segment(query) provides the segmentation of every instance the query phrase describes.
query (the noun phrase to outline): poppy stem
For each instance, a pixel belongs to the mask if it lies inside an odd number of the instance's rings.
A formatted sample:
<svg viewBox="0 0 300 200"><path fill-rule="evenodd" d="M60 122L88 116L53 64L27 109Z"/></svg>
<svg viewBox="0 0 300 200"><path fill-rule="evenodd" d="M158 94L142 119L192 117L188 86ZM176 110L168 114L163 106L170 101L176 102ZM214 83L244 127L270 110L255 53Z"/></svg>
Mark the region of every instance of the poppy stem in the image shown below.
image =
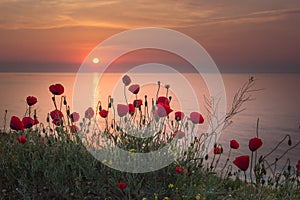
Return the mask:
<svg viewBox="0 0 300 200"><path fill-rule="evenodd" d="M124 95L127 106L128 104L128 102L126 94L126 86L124 84Z"/></svg>
<svg viewBox="0 0 300 200"><path fill-rule="evenodd" d="M252 170L253 156L253 151L251 151L251 157L250 170L250 175L251 185L253 183L252 176Z"/></svg>

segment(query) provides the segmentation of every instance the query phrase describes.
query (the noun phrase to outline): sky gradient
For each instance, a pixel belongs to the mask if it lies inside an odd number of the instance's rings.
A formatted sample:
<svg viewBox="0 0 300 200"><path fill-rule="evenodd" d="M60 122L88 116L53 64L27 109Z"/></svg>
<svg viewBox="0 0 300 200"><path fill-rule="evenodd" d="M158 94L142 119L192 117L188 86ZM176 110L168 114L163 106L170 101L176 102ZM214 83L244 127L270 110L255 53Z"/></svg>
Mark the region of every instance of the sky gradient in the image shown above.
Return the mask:
<svg viewBox="0 0 300 200"><path fill-rule="evenodd" d="M227 1L215 0L210 1L190 0L172 0L158 1L136 0L76 1L68 0L39 1L33 0L0 0L0 72L12 72L16 71L29 72L76 72L81 63L91 50L102 41L113 35L125 30L146 27L161 27L173 29L181 32L196 40L206 49L222 72L300 72L300 0L285 1L281 0L268 0L260 1L246 0L242 1L234 0ZM123 60L128 65L141 62L140 56L134 56ZM148 57L155 56L151 51L146 51Z"/></svg>

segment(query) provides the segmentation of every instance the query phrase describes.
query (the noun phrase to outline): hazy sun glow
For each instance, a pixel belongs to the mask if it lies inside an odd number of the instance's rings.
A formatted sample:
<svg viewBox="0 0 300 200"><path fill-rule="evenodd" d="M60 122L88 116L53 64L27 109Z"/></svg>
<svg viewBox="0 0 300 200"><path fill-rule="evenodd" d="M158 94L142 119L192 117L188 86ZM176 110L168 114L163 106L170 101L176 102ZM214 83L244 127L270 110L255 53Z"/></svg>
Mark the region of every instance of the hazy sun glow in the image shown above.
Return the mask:
<svg viewBox="0 0 300 200"><path fill-rule="evenodd" d="M95 64L99 63L100 59L99 61L99 58L93 58L92 62Z"/></svg>

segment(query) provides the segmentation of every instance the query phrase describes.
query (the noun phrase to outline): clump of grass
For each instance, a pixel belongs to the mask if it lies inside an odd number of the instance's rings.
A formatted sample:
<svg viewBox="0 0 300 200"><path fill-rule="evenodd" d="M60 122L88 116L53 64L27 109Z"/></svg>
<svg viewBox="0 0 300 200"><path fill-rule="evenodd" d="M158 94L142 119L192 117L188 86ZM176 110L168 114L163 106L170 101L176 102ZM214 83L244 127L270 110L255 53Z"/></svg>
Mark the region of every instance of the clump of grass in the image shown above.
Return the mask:
<svg viewBox="0 0 300 200"><path fill-rule="evenodd" d="M97 106L95 115L94 109L90 108L86 111L85 116L79 124L77 113L71 111L65 96L58 97L63 93L62 86L57 84L49 88L53 95L54 110L48 115L46 124L36 123L28 118L37 119L36 112L32 112L35 100L30 98L25 116L20 123L16 118L10 122L11 130L7 131L6 126L0 136L0 199L164 199L282 199L300 199L299 163L296 168L287 160L285 168L277 170L277 163L283 156L278 157L274 163L268 161L269 156L288 139L289 146L284 155L297 146L299 142L292 145L290 136L287 136L267 154L257 159L256 153L261 146L257 143L259 136L257 131L256 138L251 146L251 162L233 164L229 154L224 166L218 166L224 150L238 149L238 146L223 147L218 144L214 144L214 152L208 152L206 147L216 138L218 126L210 132L191 139L191 143L180 143L175 152L179 152L182 156L177 158L169 165L159 170L142 173L132 173L119 171L109 167L116 161L108 159L99 161L92 156L85 146L102 145L98 138L105 136L110 143L133 153L146 153L162 148L173 140L179 132L185 134L176 137L188 136L194 129L202 120L198 114L196 119L189 119L179 115L177 119L173 120L169 118L168 113L158 113L159 106L167 110L171 100L168 96L168 87L166 87L166 95L163 99L167 105L158 105L158 96L149 103L147 97L144 98L144 107L138 104L133 104L133 108L126 110L128 103L125 95L126 103L122 114L117 110L111 97L108 98L108 106L104 110L100 101ZM223 117L217 119L219 127L228 127L234 116L243 110L244 103L250 100L253 89L254 79L250 78L236 94L230 111ZM208 121L215 119L216 102L207 99ZM152 137L138 138L130 135L135 132L145 133L149 130L155 133ZM116 113L110 121L107 112L119 113L120 121L116 120ZM101 120L104 120L104 128L100 130L98 111ZM124 90L130 80L127 76L124 83ZM136 86L132 90L138 99ZM169 154L174 153L174 149L171 148ZM151 130L146 127L156 127ZM109 144L103 148L110 148ZM161 88L158 83L158 92ZM183 141L178 138L178 142Z"/></svg>

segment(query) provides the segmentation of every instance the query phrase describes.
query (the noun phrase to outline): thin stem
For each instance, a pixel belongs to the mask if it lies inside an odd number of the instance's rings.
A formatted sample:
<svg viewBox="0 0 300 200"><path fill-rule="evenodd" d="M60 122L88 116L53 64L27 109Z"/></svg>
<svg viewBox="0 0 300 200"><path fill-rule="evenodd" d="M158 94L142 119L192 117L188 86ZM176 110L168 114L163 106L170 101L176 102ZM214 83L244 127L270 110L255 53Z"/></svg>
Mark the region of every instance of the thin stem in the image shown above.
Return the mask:
<svg viewBox="0 0 300 200"><path fill-rule="evenodd" d="M253 158L253 150L251 153L251 157L250 170L250 175L251 185L253 183L252 176L252 172Z"/></svg>

